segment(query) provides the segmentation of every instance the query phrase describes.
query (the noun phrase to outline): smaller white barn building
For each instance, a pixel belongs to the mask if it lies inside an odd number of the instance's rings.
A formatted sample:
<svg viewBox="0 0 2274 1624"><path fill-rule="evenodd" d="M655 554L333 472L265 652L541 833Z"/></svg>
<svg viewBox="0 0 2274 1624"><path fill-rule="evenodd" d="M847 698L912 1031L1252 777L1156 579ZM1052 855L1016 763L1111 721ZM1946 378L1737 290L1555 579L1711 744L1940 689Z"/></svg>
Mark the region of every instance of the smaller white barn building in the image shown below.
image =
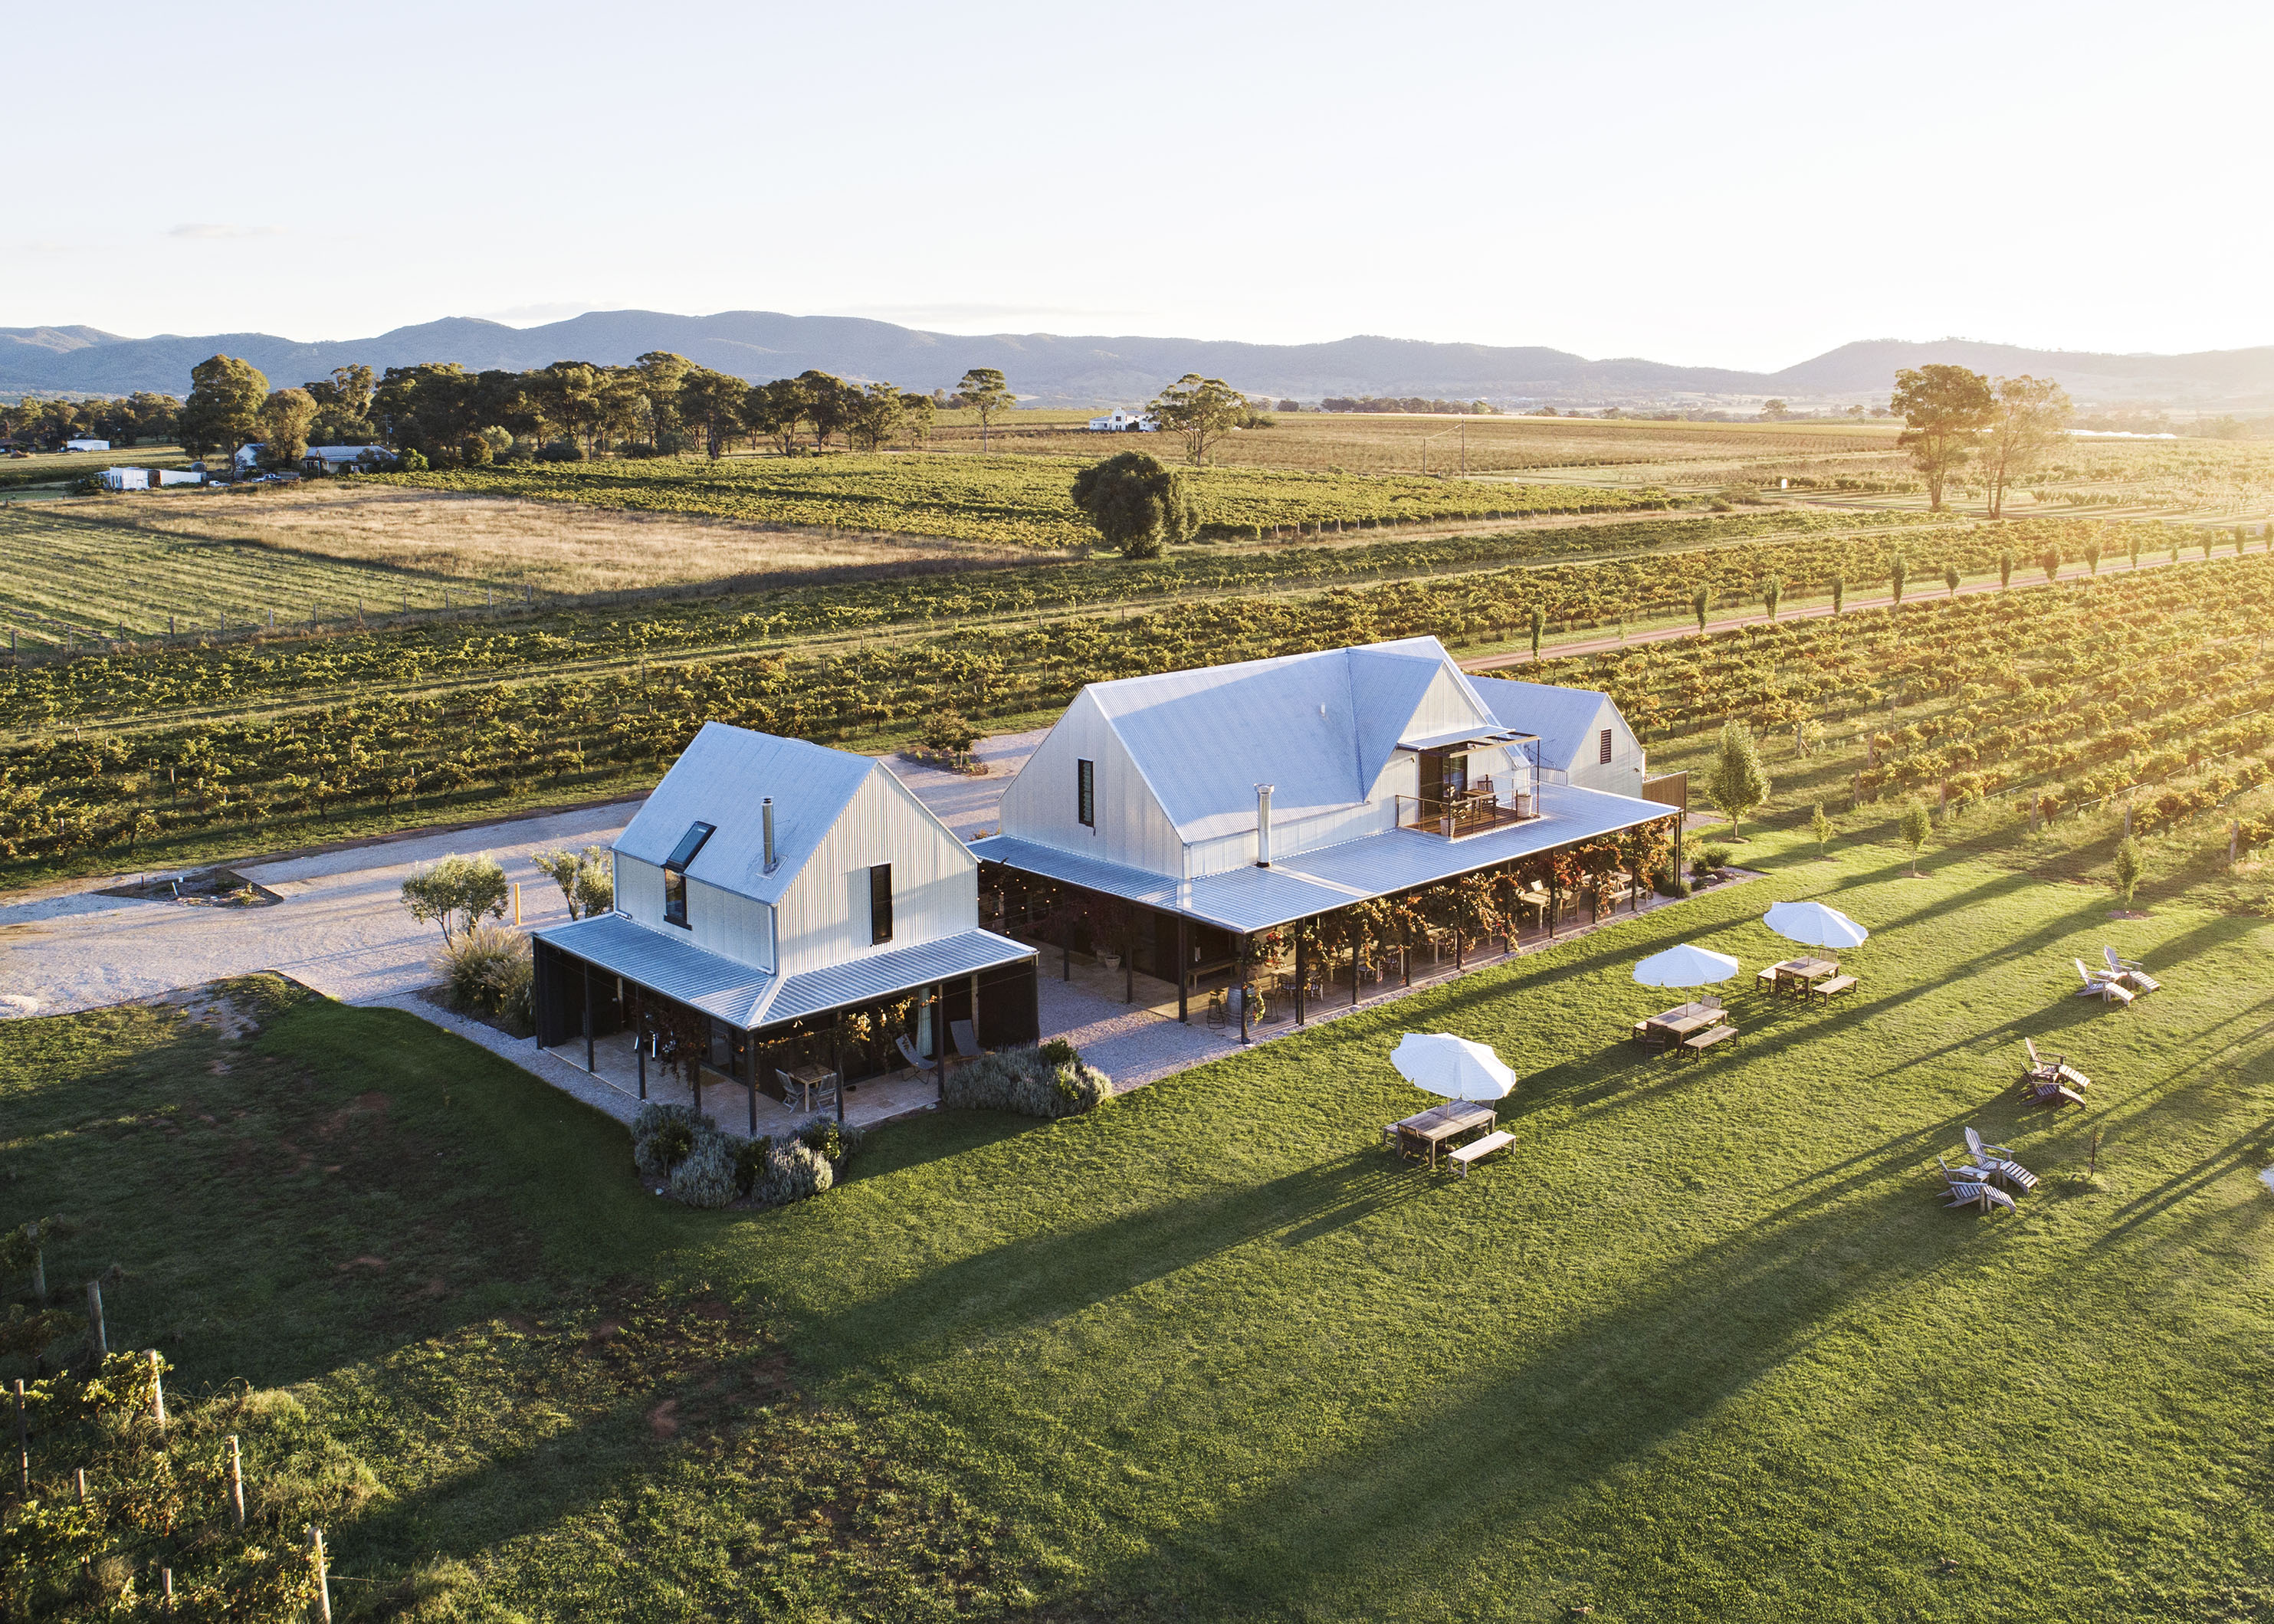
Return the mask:
<svg viewBox="0 0 2274 1624"><path fill-rule="evenodd" d="M935 1056L943 1035L968 1020L983 1049L1034 1041L1038 1034L1034 948L978 928L977 859L882 761L714 722L704 725L614 845L615 910L534 935L538 1039L543 1046L610 1034L638 1023L644 1004L708 1029L710 1069L755 1090L777 1091L769 1047L832 1025L842 1016L915 997L914 1045Z"/></svg>
<svg viewBox="0 0 2274 1624"><path fill-rule="evenodd" d="M111 442L106 439L73 439L64 441L63 450L73 452L107 452L111 449Z"/></svg>
<svg viewBox="0 0 2274 1624"><path fill-rule="evenodd" d="M1118 410L1105 415L1091 418L1088 425L1090 432L1157 432L1158 423L1150 415Z"/></svg>

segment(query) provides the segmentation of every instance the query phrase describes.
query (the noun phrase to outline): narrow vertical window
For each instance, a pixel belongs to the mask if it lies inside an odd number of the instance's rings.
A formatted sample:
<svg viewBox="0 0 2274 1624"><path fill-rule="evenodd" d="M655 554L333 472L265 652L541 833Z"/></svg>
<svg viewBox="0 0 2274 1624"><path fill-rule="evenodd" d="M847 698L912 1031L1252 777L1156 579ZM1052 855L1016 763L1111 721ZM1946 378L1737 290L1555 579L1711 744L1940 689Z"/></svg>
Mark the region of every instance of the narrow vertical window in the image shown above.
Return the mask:
<svg viewBox="0 0 2274 1624"><path fill-rule="evenodd" d="M1600 763L1608 764L1613 761L1613 731L1609 729L1602 729L1600 735L1600 750L1599 760Z"/></svg>
<svg viewBox="0 0 2274 1624"><path fill-rule="evenodd" d="M870 869L872 943L880 944L890 941L892 936L892 864L873 865Z"/></svg>
<svg viewBox="0 0 2274 1624"><path fill-rule="evenodd" d="M691 929L689 917L685 872L715 830L715 826L701 822L694 823L666 859L664 867L664 922L684 929Z"/></svg>
<svg viewBox="0 0 2274 1624"><path fill-rule="evenodd" d="M1084 826L1096 827L1096 802L1095 763L1089 759L1078 760L1078 821Z"/></svg>

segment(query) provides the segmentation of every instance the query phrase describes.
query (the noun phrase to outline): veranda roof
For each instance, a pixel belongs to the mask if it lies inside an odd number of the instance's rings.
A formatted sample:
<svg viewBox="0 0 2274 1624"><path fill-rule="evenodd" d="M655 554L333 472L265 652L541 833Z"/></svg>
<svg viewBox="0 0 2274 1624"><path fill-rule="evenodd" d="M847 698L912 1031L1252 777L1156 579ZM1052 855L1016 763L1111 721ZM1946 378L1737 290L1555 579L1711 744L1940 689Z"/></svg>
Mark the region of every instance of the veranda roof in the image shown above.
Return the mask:
<svg viewBox="0 0 2274 1624"><path fill-rule="evenodd" d="M1541 816L1456 840L1414 830L1394 830L1282 858L1268 869L1250 866L1186 882L1005 835L973 842L973 854L1013 868L1242 933L1261 930L1603 836L1674 815L1675 809L1660 803L1566 785L1547 784L1540 787Z"/></svg>
<svg viewBox="0 0 2274 1624"><path fill-rule="evenodd" d="M678 933L651 929L621 914L608 914L533 933L536 938L612 974L746 1030L859 1004L1031 958L1035 949L982 929L870 955L837 966L778 977L697 946Z"/></svg>

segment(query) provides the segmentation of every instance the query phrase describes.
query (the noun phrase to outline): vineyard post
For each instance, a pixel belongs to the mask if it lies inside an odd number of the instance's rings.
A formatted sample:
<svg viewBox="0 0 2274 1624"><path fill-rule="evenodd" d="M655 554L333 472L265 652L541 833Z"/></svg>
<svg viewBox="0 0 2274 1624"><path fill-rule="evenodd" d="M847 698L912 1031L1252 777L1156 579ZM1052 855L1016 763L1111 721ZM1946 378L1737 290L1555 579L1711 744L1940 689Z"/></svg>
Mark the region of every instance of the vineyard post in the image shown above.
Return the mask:
<svg viewBox="0 0 2274 1624"><path fill-rule="evenodd" d="M245 1510L239 1440L237 1434L227 1436L228 1452L228 1500L236 1525L241 1528L245 1522Z"/></svg>
<svg viewBox="0 0 2274 1624"><path fill-rule="evenodd" d="M91 1279L87 1285L89 1342L98 1362L108 1356L107 1338L99 1281Z"/></svg>
<svg viewBox="0 0 2274 1624"><path fill-rule="evenodd" d="M328 1560L323 1537L320 1530L311 1524L306 1528L318 1583L317 1609L321 1624L332 1624L333 1616L328 1587Z"/></svg>
<svg viewBox="0 0 2274 1624"><path fill-rule="evenodd" d="M162 1435L168 1425L162 1384L162 1368L160 1355L154 1348L147 1351L153 1387L154 1418Z"/></svg>

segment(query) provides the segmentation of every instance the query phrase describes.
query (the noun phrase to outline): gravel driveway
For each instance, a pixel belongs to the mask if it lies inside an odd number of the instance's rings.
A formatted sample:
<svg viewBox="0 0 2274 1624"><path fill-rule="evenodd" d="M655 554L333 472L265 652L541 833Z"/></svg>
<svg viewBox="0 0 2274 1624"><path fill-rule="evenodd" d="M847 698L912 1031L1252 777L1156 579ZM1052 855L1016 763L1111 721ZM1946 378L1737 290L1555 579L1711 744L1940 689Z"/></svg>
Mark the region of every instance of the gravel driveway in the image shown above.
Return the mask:
<svg viewBox="0 0 2274 1624"><path fill-rule="evenodd" d="M123 876L88 881L86 891L0 906L0 1015L65 1012L151 996L178 988L263 970L278 971L346 1003L388 1002L431 982L439 930L413 921L400 905L400 884L415 869L449 853L489 852L523 887L523 921L531 927L567 921L558 888L528 860L531 851L609 843L640 804L630 801L606 807L525 818L440 835L412 835L320 854L235 867L233 871L282 898L274 905L244 907L134 900L100 894ZM1002 788L1043 735L1037 732L989 739L975 752L994 770L985 777L965 777L895 760L892 767L960 837L995 828Z"/></svg>

